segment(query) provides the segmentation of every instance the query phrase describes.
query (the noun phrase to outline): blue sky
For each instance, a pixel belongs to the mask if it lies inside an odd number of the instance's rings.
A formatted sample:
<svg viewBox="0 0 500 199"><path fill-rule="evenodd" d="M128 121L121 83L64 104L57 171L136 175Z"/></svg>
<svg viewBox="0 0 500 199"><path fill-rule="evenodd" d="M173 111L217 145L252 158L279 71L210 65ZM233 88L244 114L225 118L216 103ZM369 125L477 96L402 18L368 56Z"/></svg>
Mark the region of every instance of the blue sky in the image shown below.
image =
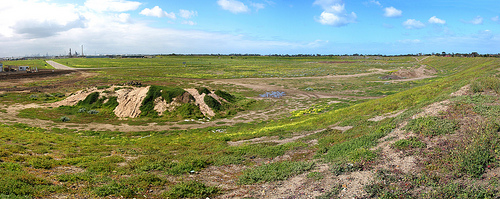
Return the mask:
<svg viewBox="0 0 500 199"><path fill-rule="evenodd" d="M68 53L69 48L80 53L82 44L87 54L160 54L216 53L301 54L395 54L444 52L467 53L474 51L481 53L500 53L500 0L467 1L433 0L406 1L400 0L362 0L358 1L324 0L297 1L289 0L211 0L197 1L193 0L171 1L137 0L11 0L0 3L0 57L21 56L37 54L59 55Z"/></svg>

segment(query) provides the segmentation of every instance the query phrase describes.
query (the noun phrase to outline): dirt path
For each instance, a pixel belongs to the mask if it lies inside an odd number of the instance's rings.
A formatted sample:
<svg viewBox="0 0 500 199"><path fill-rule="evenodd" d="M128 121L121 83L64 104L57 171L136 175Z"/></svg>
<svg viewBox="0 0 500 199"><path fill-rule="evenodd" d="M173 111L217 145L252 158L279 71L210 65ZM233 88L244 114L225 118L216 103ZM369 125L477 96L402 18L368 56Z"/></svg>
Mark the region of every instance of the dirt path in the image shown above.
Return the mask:
<svg viewBox="0 0 500 199"><path fill-rule="evenodd" d="M56 69L61 70L79 70L76 68L74 68L66 66L62 64L60 64L51 60L47 60L46 62L50 65Z"/></svg>

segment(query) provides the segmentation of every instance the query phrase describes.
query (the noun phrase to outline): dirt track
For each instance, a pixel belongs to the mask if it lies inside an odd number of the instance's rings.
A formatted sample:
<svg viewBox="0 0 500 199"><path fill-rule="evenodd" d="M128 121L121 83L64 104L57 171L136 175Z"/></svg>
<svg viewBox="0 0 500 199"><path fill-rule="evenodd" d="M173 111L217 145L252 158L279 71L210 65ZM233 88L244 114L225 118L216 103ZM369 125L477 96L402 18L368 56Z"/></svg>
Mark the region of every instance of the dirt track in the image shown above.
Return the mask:
<svg viewBox="0 0 500 199"><path fill-rule="evenodd" d="M60 64L56 62L49 60L45 62L47 62L47 63L56 69L61 70L78 70L77 68L73 68L66 66L62 64Z"/></svg>

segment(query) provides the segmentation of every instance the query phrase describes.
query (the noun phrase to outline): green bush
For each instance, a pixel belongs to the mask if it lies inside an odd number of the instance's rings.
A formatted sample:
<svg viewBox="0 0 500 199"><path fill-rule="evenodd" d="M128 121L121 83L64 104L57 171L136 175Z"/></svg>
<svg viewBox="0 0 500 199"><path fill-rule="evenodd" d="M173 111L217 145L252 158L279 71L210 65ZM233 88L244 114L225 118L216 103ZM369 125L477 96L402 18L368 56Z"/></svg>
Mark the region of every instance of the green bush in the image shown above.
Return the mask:
<svg viewBox="0 0 500 199"><path fill-rule="evenodd" d="M205 198L212 197L220 193L221 191L218 187L207 186L202 183L194 181L190 181L188 182L182 182L175 185L169 190L165 193L164 194L165 197L170 198Z"/></svg>
<svg viewBox="0 0 500 199"><path fill-rule="evenodd" d="M454 133L455 130L458 129L458 123L455 121L453 121L432 116L433 117L425 117L414 119L408 122L407 126L403 129L410 131L413 131L414 133L423 135L428 136L433 136L445 134L449 134Z"/></svg>
<svg viewBox="0 0 500 199"><path fill-rule="evenodd" d="M275 163L271 163L245 170L239 178L239 184L251 184L263 182L268 182L284 180L288 179L290 177L301 174L314 168L314 162L277 162Z"/></svg>
<svg viewBox="0 0 500 199"><path fill-rule="evenodd" d="M234 103L236 100L236 98L232 95L226 92L220 90L216 90L215 93L218 96L228 101L229 102Z"/></svg>
<svg viewBox="0 0 500 199"><path fill-rule="evenodd" d="M207 95L204 97L204 101L208 106L209 107L215 111L219 111L222 110L222 107L220 103L214 98L211 96Z"/></svg>
<svg viewBox="0 0 500 199"><path fill-rule="evenodd" d="M65 122L71 121L70 120L70 118L69 118L65 116L64 116L60 118L60 121Z"/></svg>

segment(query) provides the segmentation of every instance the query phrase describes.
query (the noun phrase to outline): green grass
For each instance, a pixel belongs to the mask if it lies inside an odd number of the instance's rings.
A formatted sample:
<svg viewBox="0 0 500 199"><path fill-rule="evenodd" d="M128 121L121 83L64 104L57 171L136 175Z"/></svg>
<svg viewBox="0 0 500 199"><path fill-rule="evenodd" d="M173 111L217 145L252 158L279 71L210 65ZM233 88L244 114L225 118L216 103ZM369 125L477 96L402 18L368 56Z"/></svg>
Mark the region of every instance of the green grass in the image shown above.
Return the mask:
<svg viewBox="0 0 500 199"><path fill-rule="evenodd" d="M391 147L400 150L404 150L416 148L425 148L426 146L426 144L418 139L417 137L409 137L411 138L403 139L399 140L392 144Z"/></svg>
<svg viewBox="0 0 500 199"><path fill-rule="evenodd" d="M239 184L252 184L256 183L277 181L281 180L285 180L291 177L305 172L310 170L314 168L314 163L310 162L311 163L303 162L278 162L274 163L267 164L260 166L244 171L243 175L239 176Z"/></svg>
<svg viewBox="0 0 500 199"><path fill-rule="evenodd" d="M25 66L36 67L39 69L55 69L44 61L46 60L39 59L35 59L37 60L25 60L7 61L3 61L4 69L6 65L7 66Z"/></svg>
<svg viewBox="0 0 500 199"><path fill-rule="evenodd" d="M451 125L441 130L435 127L444 124L448 124L461 116L447 113L442 117L411 120L411 116L427 105L449 98L449 94L472 81L493 73L500 64L498 60L489 58L467 58L446 59L430 57L422 63L443 71L438 78L418 82L408 88L379 99L344 102L342 106L326 108L316 114L303 114L297 117L286 117L229 126L184 130L145 132L85 131L66 129L38 128L23 124L0 125L0 180L0 195L11 195L43 198L59 193L85 197L165 197L178 198L185 197L198 198L213 197L225 191L193 180L202 179L193 174L211 166L242 165L249 168L242 173L230 174L231 179L244 184L252 184L282 180L310 171L314 167L310 156L295 155L290 161L258 165L255 160L266 161L289 153L293 154L303 150L316 154L314 158L332 164L332 171L339 174L366 169L379 158L378 151L370 150L400 123L410 121L408 125L425 135L438 139L456 127ZM424 157L428 160L420 173L406 174L396 169L376 172L376 180L364 189L373 197L389 198L406 197L427 197L416 192L420 190L428 190L429 198L470 196L491 196L497 192L487 186L455 186L457 180L466 180L468 176L479 180L490 168L496 168L498 164L498 130L495 104L497 99L479 94L454 99L468 106L458 110L468 113L473 111L491 118L480 125L471 122L464 134L469 135L463 143L447 141L438 142L430 149L422 148ZM196 57L187 67L177 66L169 61L186 57L153 58L153 64L165 65L156 69L147 66L147 60L139 66L132 65L139 60L89 60L88 67L94 67L94 63L115 62L117 70L96 71L99 75L85 83L134 80L159 81L162 77L168 84L182 81L166 78L204 77L225 78L233 75L244 76L267 77L271 75L290 76L296 72L309 73L304 76L317 76L334 71L338 74L363 72L377 64L383 69L389 69L413 65L411 58L383 58L379 60L370 59L352 64L335 64L305 63L329 60L325 58L306 58L300 59L267 57L241 61L242 57L205 58L196 66ZM79 107L63 107L52 112L40 113L38 109L28 109L22 112L23 117L58 119L65 115L75 122L106 121L106 109L102 103L98 114L78 113ZM324 130L287 144L259 143L229 146L227 142L269 136L288 138L297 133L303 134L319 130ZM28 103L40 101L28 99L31 94L9 93L0 98L3 103ZM406 109L399 117L374 122L367 119ZM76 167L84 171L70 174L53 173L61 167ZM348 131L327 130L331 125L354 126ZM276 72L266 69L259 72L260 68L269 67L274 61L280 70ZM324 197L339 196L335 188ZM164 70L169 67L173 68L172 76L166 76ZM253 68L249 65L252 61L266 63ZM361 81L344 87L353 88L362 85ZM72 64L82 63L88 60L71 59ZM307 141L318 140L318 145L312 146ZM81 189L71 190L72 184L78 184ZM410 140L409 146L417 145L418 141ZM122 74L125 80L118 80L117 74ZM204 65L214 59L213 66ZM137 124L150 120L137 120ZM327 105L314 107L319 110ZM308 174L312 179L317 174ZM209 86L215 90L222 88ZM384 87L378 83L372 85ZM291 63L290 69L285 67ZM186 74L178 75L188 70Z"/></svg>
<svg viewBox="0 0 500 199"><path fill-rule="evenodd" d="M191 181L187 181L189 182L182 182L175 185L168 191L162 195L168 198L207 198L211 197L220 193L220 189L216 187L208 186L205 185L199 182Z"/></svg>
<svg viewBox="0 0 500 199"><path fill-rule="evenodd" d="M419 118L411 120L408 124L404 129L409 131L413 131L414 133L426 136L434 136L446 134L450 134L454 133L454 131L458 129L458 125L456 121L452 121L447 119L443 119L438 117L432 117L434 116L430 117L427 117Z"/></svg>

